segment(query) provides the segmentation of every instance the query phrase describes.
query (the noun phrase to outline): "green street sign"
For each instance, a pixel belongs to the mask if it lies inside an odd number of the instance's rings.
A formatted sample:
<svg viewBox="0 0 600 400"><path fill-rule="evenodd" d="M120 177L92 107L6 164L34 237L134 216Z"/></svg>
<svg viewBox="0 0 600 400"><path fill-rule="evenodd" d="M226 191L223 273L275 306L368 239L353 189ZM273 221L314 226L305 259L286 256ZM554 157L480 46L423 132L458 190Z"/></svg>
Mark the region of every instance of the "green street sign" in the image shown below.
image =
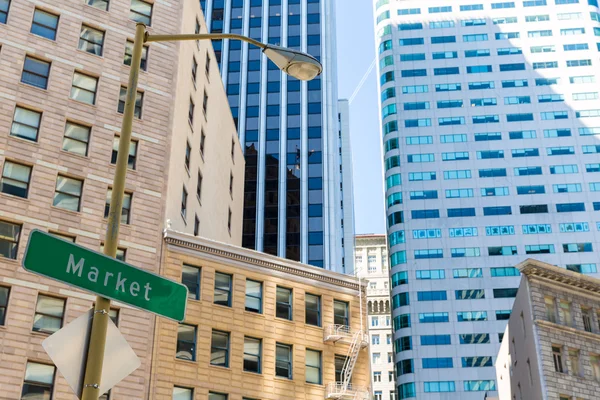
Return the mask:
<svg viewBox="0 0 600 400"><path fill-rule="evenodd" d="M93 251L39 230L33 230L30 234L22 265L27 271L53 279L119 302L154 313L161 316L178 321L184 321L188 294L187 286L143 270L97 252Z"/></svg>

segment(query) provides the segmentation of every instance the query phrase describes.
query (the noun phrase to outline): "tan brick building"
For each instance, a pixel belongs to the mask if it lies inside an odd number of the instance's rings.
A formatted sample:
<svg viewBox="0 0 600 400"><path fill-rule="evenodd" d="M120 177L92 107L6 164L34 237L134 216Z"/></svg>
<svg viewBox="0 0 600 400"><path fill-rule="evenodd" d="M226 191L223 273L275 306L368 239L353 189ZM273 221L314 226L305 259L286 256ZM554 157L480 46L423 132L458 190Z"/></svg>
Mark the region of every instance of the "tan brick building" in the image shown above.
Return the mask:
<svg viewBox="0 0 600 400"><path fill-rule="evenodd" d="M532 259L528 259L517 266L523 275L495 365L497 376L499 400L527 399L536 400L592 400L600 398L600 280Z"/></svg>
<svg viewBox="0 0 600 400"><path fill-rule="evenodd" d="M0 370L0 399L19 399L24 394L36 392L50 393L53 399L75 399L61 375L56 373L40 344L49 334L78 317L92 305L93 296L24 271L20 265L30 230L36 229L53 232L86 247L100 250L106 226L105 207L113 176L123 105L123 92L128 80L131 47L136 21L146 22L149 32L172 33L207 31L198 1L92 0L0 0L0 255ZM134 265L158 273L162 242L162 231L165 227L234 244L241 244L244 159L210 42L152 43L144 53L139 81L139 97L134 124L119 256ZM116 303L113 317L142 362L142 366L113 390L111 399L151 399L149 392L154 316Z"/></svg>
<svg viewBox="0 0 600 400"><path fill-rule="evenodd" d="M247 399L277 400L294 399L317 400L326 398L347 399L370 399L370 369L366 334L365 285L361 287L363 304L361 309L358 279L242 248L169 231L166 235L161 274L176 280L183 279L190 291L186 319L182 325L158 317L156 321L153 370L150 388L153 399L182 399L238 400ZM351 379L346 391L335 384L343 381L344 360L357 356ZM360 338L355 352L350 351L354 337Z"/></svg>

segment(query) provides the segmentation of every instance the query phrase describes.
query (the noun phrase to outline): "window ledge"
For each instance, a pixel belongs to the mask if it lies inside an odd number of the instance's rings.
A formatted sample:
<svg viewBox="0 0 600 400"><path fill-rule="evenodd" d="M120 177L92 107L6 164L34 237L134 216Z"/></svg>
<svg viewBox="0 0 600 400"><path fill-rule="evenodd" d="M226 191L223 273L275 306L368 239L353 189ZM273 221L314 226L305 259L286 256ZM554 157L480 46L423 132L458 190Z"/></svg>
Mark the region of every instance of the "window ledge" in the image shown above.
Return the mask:
<svg viewBox="0 0 600 400"><path fill-rule="evenodd" d="M80 53L86 54L103 59L105 58L103 54L101 55L99 55L82 50L78 48L75 50ZM103 53L105 49L103 42Z"/></svg>
<svg viewBox="0 0 600 400"><path fill-rule="evenodd" d="M48 91L49 91L48 87L50 86L50 79L48 76L48 84L46 89L45 89L35 86L25 83L20 80L22 78L19 78L19 83L18 81L19 87L32 89L36 91L38 91L47 95Z"/></svg>
<svg viewBox="0 0 600 400"><path fill-rule="evenodd" d="M27 197L22 197L14 195L8 193L0 192L0 196L2 197L6 197L7 199L18 200L24 201L28 203L30 199Z"/></svg>
<svg viewBox="0 0 600 400"><path fill-rule="evenodd" d="M198 361L196 360L187 360L175 357L174 356L175 361L187 364L196 365L198 364Z"/></svg>
<svg viewBox="0 0 600 400"><path fill-rule="evenodd" d="M208 365L210 368L214 368L226 371L231 371L231 369L232 368L223 366L215 365L209 363Z"/></svg>
<svg viewBox="0 0 600 400"><path fill-rule="evenodd" d="M12 135L11 136L10 131L8 137L11 139L26 143L32 144L38 146L40 145L39 141L37 140L35 141ZM39 132L40 128L38 128L38 138L39 140Z"/></svg>
<svg viewBox="0 0 600 400"><path fill-rule="evenodd" d="M59 211L65 212L76 215L80 216L83 214L81 210L77 211L67 209L55 206L56 205L50 205L51 209ZM80 208L84 208L81 205L80 203Z"/></svg>
<svg viewBox="0 0 600 400"><path fill-rule="evenodd" d="M63 154L76 157L85 160L89 160L89 156L86 155L86 156L72 152L62 149L60 149L60 153ZM88 141L88 145L89 147L89 143ZM115 164L110 164L113 165Z"/></svg>
<svg viewBox="0 0 600 400"><path fill-rule="evenodd" d="M216 304L215 305L214 300L211 304L214 306L225 309L229 310L233 310L233 307L231 306L227 306L219 304Z"/></svg>
<svg viewBox="0 0 600 400"><path fill-rule="evenodd" d="M92 104L80 101L76 99L71 98L69 94L68 100L71 102L75 102L76 104L80 104L86 106L97 108L97 106L96 102ZM96 97L98 94L98 92L96 92ZM97 101L97 98L96 99Z"/></svg>

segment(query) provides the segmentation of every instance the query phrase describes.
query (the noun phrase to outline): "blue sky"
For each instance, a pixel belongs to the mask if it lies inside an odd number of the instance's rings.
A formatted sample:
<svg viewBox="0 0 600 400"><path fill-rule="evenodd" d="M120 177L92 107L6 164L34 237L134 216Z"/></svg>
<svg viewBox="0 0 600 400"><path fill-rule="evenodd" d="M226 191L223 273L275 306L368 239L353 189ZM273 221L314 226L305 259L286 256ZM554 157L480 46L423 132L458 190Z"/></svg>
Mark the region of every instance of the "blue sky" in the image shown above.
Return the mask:
<svg viewBox="0 0 600 400"><path fill-rule="evenodd" d="M350 105L351 142L353 153L355 222L357 234L370 233L385 233L385 219L383 193L382 162L381 158L378 105L378 94L375 69L374 69ZM339 97L349 99L365 74L375 57L372 0L336 0L336 8Z"/></svg>

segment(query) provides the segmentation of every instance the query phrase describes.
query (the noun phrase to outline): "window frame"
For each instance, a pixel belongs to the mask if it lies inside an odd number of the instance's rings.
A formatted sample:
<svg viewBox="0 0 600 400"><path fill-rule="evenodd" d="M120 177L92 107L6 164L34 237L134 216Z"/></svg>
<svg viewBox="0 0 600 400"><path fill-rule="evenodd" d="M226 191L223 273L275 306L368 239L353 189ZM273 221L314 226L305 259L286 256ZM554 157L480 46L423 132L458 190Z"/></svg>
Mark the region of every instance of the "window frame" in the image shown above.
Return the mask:
<svg viewBox="0 0 600 400"><path fill-rule="evenodd" d="M58 27L60 20L60 15L35 7L33 15L31 25L29 32L35 35L52 41L56 41ZM38 12L55 18L55 26L53 27L44 23L36 21L37 14ZM40 33L38 29L50 31L53 33L52 37L45 36L45 35ZM37 28L37 32L34 32L34 27Z"/></svg>
<svg viewBox="0 0 600 400"><path fill-rule="evenodd" d="M37 332L50 335L56 332L63 327L65 314L66 304L66 299L60 297L45 295L47 294L38 293L36 304L34 311L33 322L31 330L34 332ZM38 311L39 303L41 298L45 298L54 300L58 300L62 301L62 315L59 317L51 314L47 312L42 312ZM38 316L45 317L51 320L60 320L60 326L55 330L52 329L36 328L36 324L38 320L36 317Z"/></svg>
<svg viewBox="0 0 600 400"><path fill-rule="evenodd" d="M58 174L57 176L54 193L53 200L53 206L59 208L70 211L79 212L81 211L81 205L82 201L83 193L84 180L83 180L65 175ZM70 180L75 181L80 183L80 188L79 195L74 194L66 192L60 191L58 189L59 182L61 178L66 181ZM60 194L71 199L77 199L77 207L75 210L59 206L56 202L57 198L57 194Z"/></svg>
<svg viewBox="0 0 600 400"><path fill-rule="evenodd" d="M133 116L138 119L142 119L143 104L144 96L144 92L139 90L136 91L135 101L134 112ZM124 110L126 101L127 91L127 87L122 85L121 84L120 88L118 104L117 111L120 114L124 114Z"/></svg>
<svg viewBox="0 0 600 400"><path fill-rule="evenodd" d="M77 45L78 50L94 55L101 57L103 56L105 37L106 32L96 28L84 23L82 23L79 36L78 47ZM95 34L101 34L101 39L99 43L97 43L90 39L82 37L86 28ZM99 53L95 52L97 45L99 48ZM90 51L89 46L90 44L94 51ZM82 49L82 43L85 44Z"/></svg>
<svg viewBox="0 0 600 400"><path fill-rule="evenodd" d="M202 267L197 267L183 262L182 267L182 274L181 281L188 289L188 299L195 300L201 300L201 277ZM191 287L184 282L190 282L191 286L191 280L184 280L184 271L187 267L188 270L194 269L197 274L195 285L196 285L195 291L192 293Z"/></svg>
<svg viewBox="0 0 600 400"><path fill-rule="evenodd" d="M27 360L21 393L21 398L29 393L26 391L29 385L33 385L38 388L40 387L44 388L49 389L50 396L51 400L53 396L55 382L56 378L56 368L54 365L37 362ZM46 367L51 367L53 371L52 375L52 379L50 384L43 382L39 381L27 380L27 368L30 364L41 365L48 366Z"/></svg>
<svg viewBox="0 0 600 400"><path fill-rule="evenodd" d="M228 307L232 307L233 288L233 275L217 271L215 271L214 286L214 291L213 304ZM228 288L222 287L217 288L218 281L217 276L228 277ZM225 305L221 300L217 300L218 295L227 295L227 301Z"/></svg>
<svg viewBox="0 0 600 400"><path fill-rule="evenodd" d="M262 339L248 336L244 336L243 364L243 372L249 372L258 374L262 374ZM246 346L247 340L255 341L258 345L258 353L254 354L247 352ZM256 370L248 369L246 366L247 356L256 358L257 368Z"/></svg>
<svg viewBox="0 0 600 400"><path fill-rule="evenodd" d="M51 68L52 63L29 55L26 55L24 59L20 82L24 84L44 90L48 90L48 86ZM42 73L36 72L30 67L32 62L36 67L41 66L47 67L47 75L43 75ZM43 79L43 85L39 84L34 81L26 79L29 75L33 76L37 78ZM28 60L30 65L28 67Z"/></svg>
<svg viewBox="0 0 600 400"><path fill-rule="evenodd" d="M70 120L66 120L65 127L63 134L63 140L61 150L64 151L86 157L88 156L88 154L92 128L90 126L84 125ZM77 129L83 129L87 130L87 141L77 138L73 136L68 136L69 126L71 126ZM83 154L79 152L71 150L66 149L65 145L68 141L72 141L78 143L85 144L85 153Z"/></svg>
<svg viewBox="0 0 600 400"><path fill-rule="evenodd" d="M97 77L75 70L72 78L70 94L69 98L78 102L94 106L96 103L98 91L98 87L99 81L98 77ZM95 86L93 90L79 86L75 86L75 80L77 76L88 78L95 81ZM78 90L85 94L91 94L92 98L91 102L85 101L81 99L77 96Z"/></svg>
<svg viewBox="0 0 600 400"><path fill-rule="evenodd" d="M293 289L281 286L276 286L276 304L275 317L278 318L293 321ZM286 304L278 299L280 290L284 290L288 292L288 299ZM281 316L278 308L282 306L287 308L287 317Z"/></svg>
<svg viewBox="0 0 600 400"><path fill-rule="evenodd" d="M316 295L311 293L305 293L305 324L318 327L322 327L321 308L321 303L322 299L320 295ZM310 297L316 300L316 309L310 308L307 299ZM309 313L316 313L316 320L317 318L316 324L309 322Z"/></svg>
<svg viewBox="0 0 600 400"><path fill-rule="evenodd" d="M222 331L213 329L211 333L210 357L210 366L217 366L227 368L229 368L230 344L231 336L230 332ZM226 338L226 347L218 347L214 345L214 341L215 335L221 335L221 337ZM216 351L214 350L224 352L224 363L216 363L213 358Z"/></svg>
<svg viewBox="0 0 600 400"><path fill-rule="evenodd" d="M322 355L322 351L307 348L305 356L305 382L313 384L322 385L323 379L322 374L323 364ZM318 365L308 365L308 358L309 352L314 353L318 356ZM316 369L318 373L318 382L309 381L308 374L309 369L311 370Z"/></svg>
<svg viewBox="0 0 600 400"><path fill-rule="evenodd" d="M153 8L154 4L143 0L131 0L130 5L129 15L129 19L130 19L136 22L141 22L148 26L151 26L152 20L152 15L154 10ZM150 10L149 14L145 14L140 11L134 11L133 7L134 3L138 3L149 6ZM140 19L133 18L135 17Z"/></svg>
<svg viewBox="0 0 600 400"><path fill-rule="evenodd" d="M275 376L278 377L287 379L292 380L293 378L293 346L285 343L276 342L275 351ZM281 366L281 363L287 363L286 368L288 373L287 376L281 375L277 372L278 366L277 368L278 362ZM278 349L287 349L287 360L278 359Z"/></svg>
<svg viewBox="0 0 600 400"><path fill-rule="evenodd" d="M259 314L263 314L263 282L251 279L246 279L245 298L245 311ZM258 285L259 292L258 296L248 293L248 282L257 283ZM258 300L260 306L256 309L248 308L248 298Z"/></svg>
<svg viewBox="0 0 600 400"><path fill-rule="evenodd" d="M28 197L33 167L32 166L16 162L6 158L2 168L0 179L0 192L12 196L27 199ZM27 177L26 181L25 181L6 175L6 168L10 165L15 165L13 166L23 167L28 169ZM8 185L8 187L15 187L22 190L24 188L19 188L19 184L23 185L24 183L25 186L23 195L21 195L16 192L11 193L10 190L6 191L4 189L5 184L5 179L18 185Z"/></svg>
<svg viewBox="0 0 600 400"><path fill-rule="evenodd" d="M197 358L196 354L197 350L197 341L198 327L195 325L180 323L178 326L175 357L176 359L195 362ZM185 327L192 328L194 334L193 341L183 340L180 339L180 329L185 326ZM180 348L183 344L190 345L191 349L189 351L185 350L186 354L188 351L191 355L191 359L178 356L178 354L182 352Z"/></svg>
<svg viewBox="0 0 600 400"><path fill-rule="evenodd" d="M131 63L133 55L133 41L128 39L126 42L123 64L131 67ZM145 46L143 46L141 58L140 63L140 69L143 71L147 71L148 61L148 54L149 48L146 44Z"/></svg>
<svg viewBox="0 0 600 400"><path fill-rule="evenodd" d="M0 286L0 292L1 292L5 290L6 292L4 296L3 296L5 300L3 303L0 303L0 326L5 326L6 322L6 318L8 309L9 301L10 297L11 287L7 286ZM0 298L2 298L1 295Z"/></svg>

